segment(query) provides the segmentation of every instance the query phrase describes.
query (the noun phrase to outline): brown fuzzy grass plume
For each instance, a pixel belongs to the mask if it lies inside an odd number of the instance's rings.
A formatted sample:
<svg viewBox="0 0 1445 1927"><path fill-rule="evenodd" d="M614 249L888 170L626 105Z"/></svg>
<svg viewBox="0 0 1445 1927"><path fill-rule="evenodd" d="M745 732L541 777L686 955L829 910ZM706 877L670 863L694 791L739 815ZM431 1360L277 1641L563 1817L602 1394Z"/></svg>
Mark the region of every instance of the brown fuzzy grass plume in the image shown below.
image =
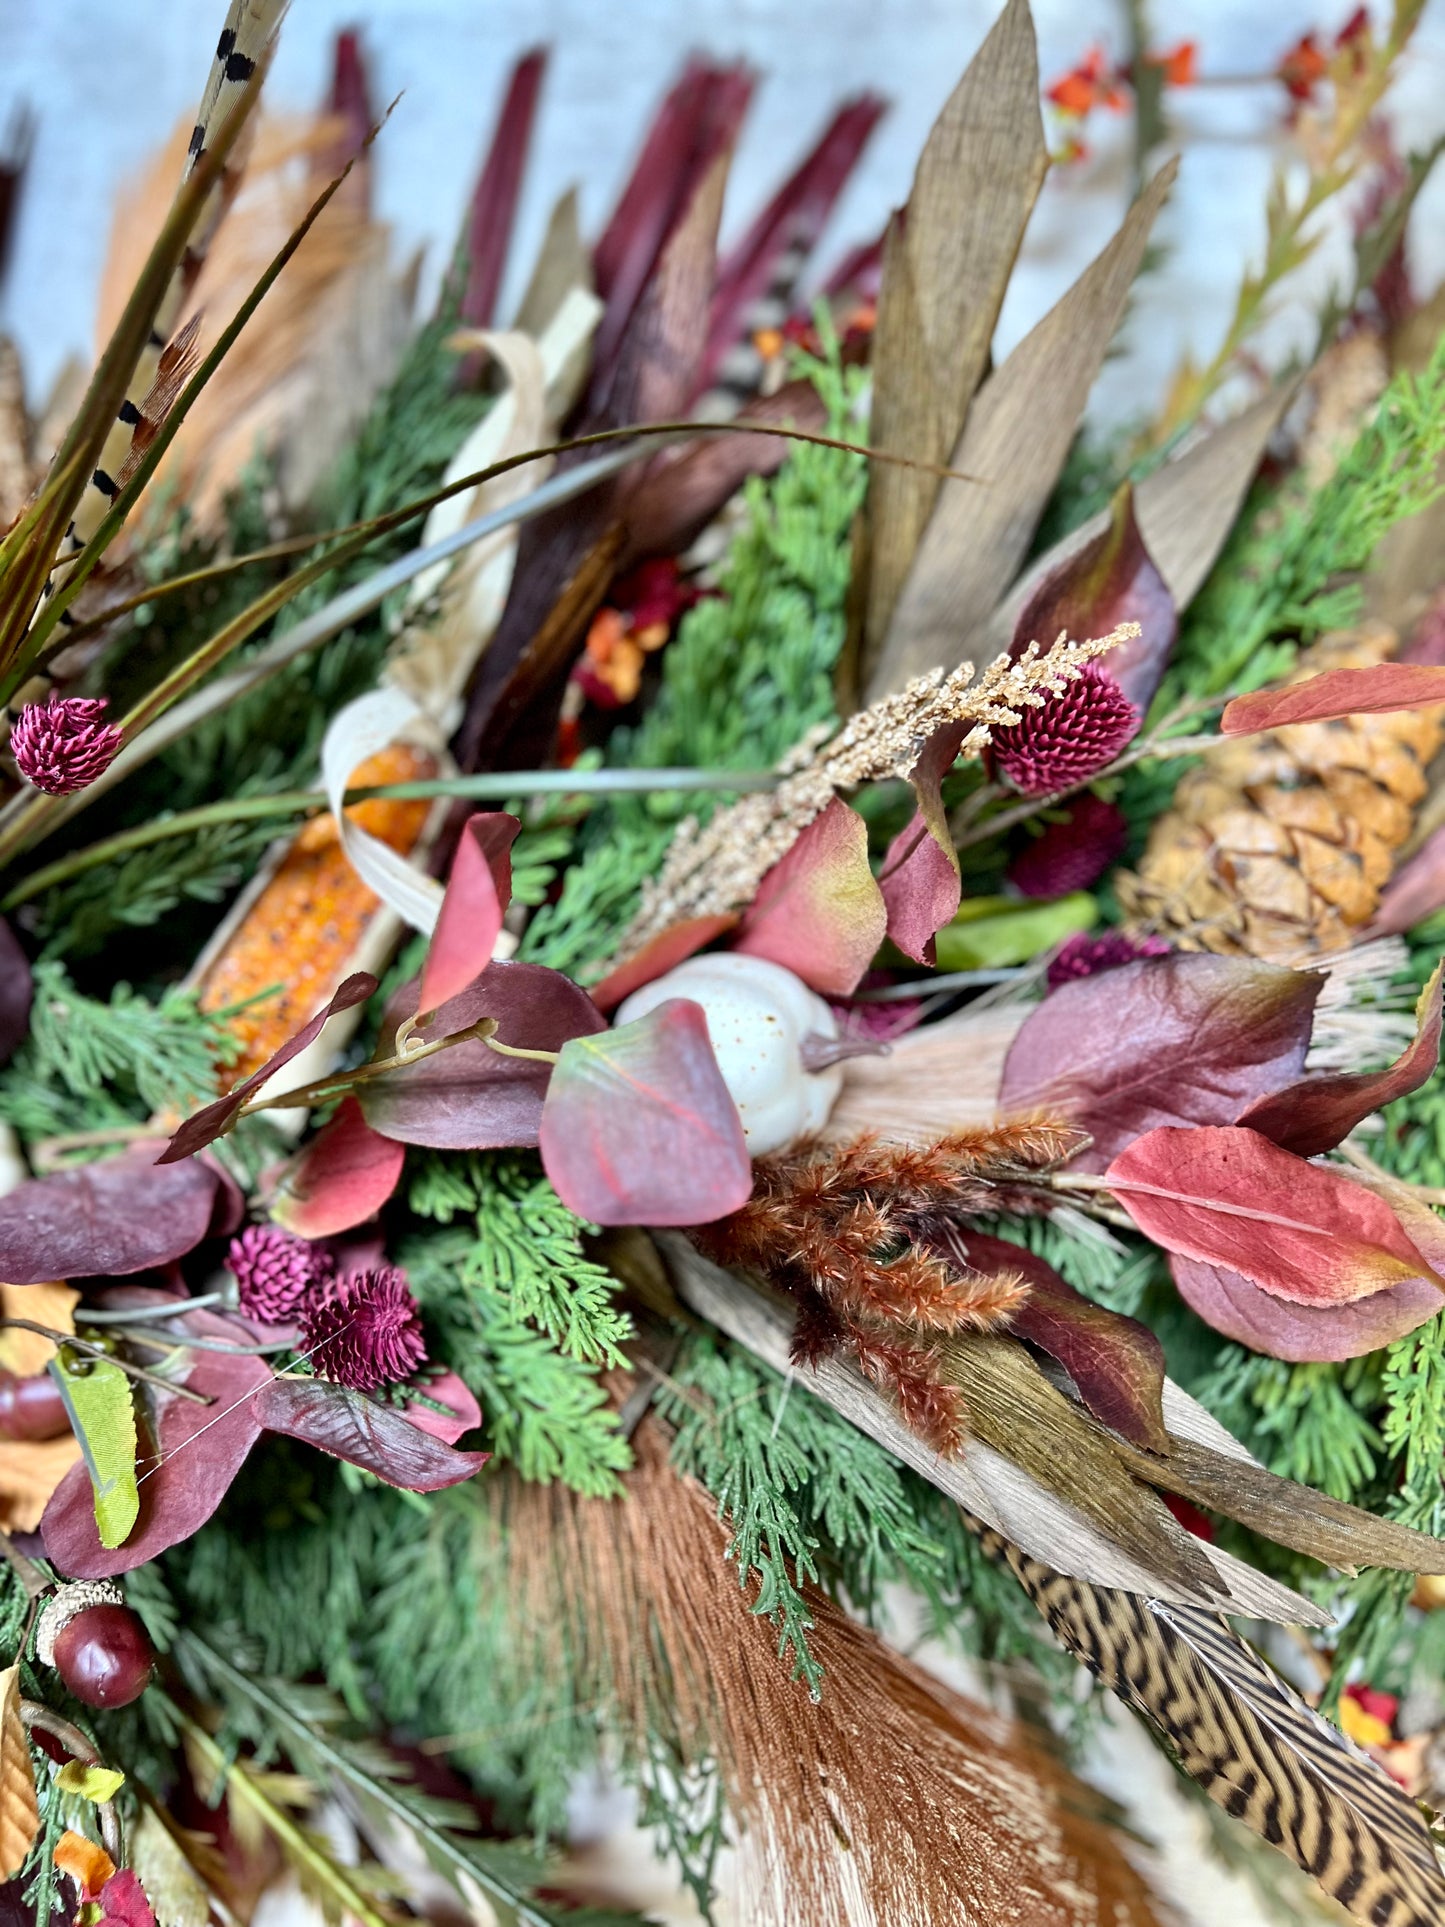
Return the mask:
<svg viewBox="0 0 1445 1927"><path fill-rule="evenodd" d="M826 1675L819 1702L785 1674L767 1620L756 1615L725 1556L727 1535L705 1490L671 1469L662 1431L650 1420L637 1434L637 1460L623 1501L583 1500L560 1487L510 1486L509 1583L520 1638L535 1642L539 1666L560 1625L580 1644L589 1677L578 1688L605 1706L637 1751L661 1721L684 1763L718 1762L739 1857L740 1917L755 1927L933 1927L946 1922L987 1922L989 1927L1159 1927L1144 1884L1099 1813L1097 1799L1019 1725L946 1689L812 1589L810 1644Z"/></svg>

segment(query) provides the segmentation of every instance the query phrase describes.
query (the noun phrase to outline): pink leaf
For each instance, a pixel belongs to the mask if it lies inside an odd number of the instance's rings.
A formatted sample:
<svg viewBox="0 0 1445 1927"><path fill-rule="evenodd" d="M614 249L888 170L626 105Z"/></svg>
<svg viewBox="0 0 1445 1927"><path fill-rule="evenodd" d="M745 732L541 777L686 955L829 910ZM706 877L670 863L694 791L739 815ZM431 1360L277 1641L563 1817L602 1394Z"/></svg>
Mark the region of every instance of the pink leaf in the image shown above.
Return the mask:
<svg viewBox="0 0 1445 1927"><path fill-rule="evenodd" d="M854 989L886 935L888 909L868 864L866 823L836 796L764 878L745 917L735 949L781 964L824 995L847 995Z"/></svg>
<svg viewBox="0 0 1445 1927"><path fill-rule="evenodd" d="M196 1533L214 1514L262 1431L255 1394L273 1378L264 1358L197 1350L186 1373L185 1384L215 1401L208 1406L161 1393L154 1455L141 1454L138 1462L140 1514L130 1537L120 1548L107 1549L100 1545L89 1475L83 1463L71 1468L50 1499L40 1524L48 1558L69 1578L100 1578L131 1570ZM190 1315L184 1323L199 1336L251 1343L250 1331L241 1323L202 1311Z"/></svg>
<svg viewBox="0 0 1445 1927"><path fill-rule="evenodd" d="M1147 1450L1165 1455L1173 1448L1161 1408L1166 1358L1157 1336L1138 1320L1114 1312L1083 1297L1049 1264L1028 1250L970 1229L960 1230L958 1243L971 1267L989 1276L1011 1271L1021 1274L1031 1288L1027 1300L1010 1317L1010 1331L1054 1357L1071 1377L1084 1403L1100 1420Z"/></svg>
<svg viewBox="0 0 1445 1927"><path fill-rule="evenodd" d="M359 1089L360 1106L370 1127L399 1142L449 1149L536 1145L551 1067L548 1063L499 1055L479 1040L469 1040L368 1082ZM515 1047L556 1051L571 1039L606 1030L605 1021L585 992L559 973L535 964L508 961L490 963L475 981L432 1016L427 1033L439 1037L462 1030L488 1015L498 1020L497 1040ZM399 1024L415 1010L416 983L401 989L390 1004L377 1053L390 1054Z"/></svg>
<svg viewBox="0 0 1445 1927"><path fill-rule="evenodd" d="M1375 1072L1325 1074L1307 1078L1254 1102L1236 1121L1267 1137L1282 1148L1308 1158L1338 1146L1363 1118L1390 1102L1423 1086L1439 1065L1442 1030L1442 964L1434 971L1417 1004L1417 1035L1403 1054L1390 1066Z"/></svg>
<svg viewBox="0 0 1445 1927"><path fill-rule="evenodd" d="M245 1102L276 1072L305 1050L319 1035L330 1017L366 1001L377 989L377 980L368 973L360 972L346 978L324 1008L270 1058L266 1064L223 1096L194 1114L179 1127L156 1163L164 1165L190 1156L230 1129Z"/></svg>
<svg viewBox="0 0 1445 1927"><path fill-rule="evenodd" d="M480 1406L470 1390L456 1373L447 1370L439 1375L412 1382L400 1389L409 1400L403 1415L413 1426L450 1445L468 1431L477 1427L483 1422ZM445 1412L432 1409L434 1404L448 1408Z"/></svg>
<svg viewBox="0 0 1445 1927"><path fill-rule="evenodd" d="M718 1069L701 1006L673 998L631 1024L565 1045L543 1108L540 1139L544 1168L559 1195L577 1215L597 1224L681 1225L708 1222L738 1209L751 1193L751 1165L738 1112Z"/></svg>
<svg viewBox="0 0 1445 1927"><path fill-rule="evenodd" d="M919 802L912 821L890 844L878 882L886 906L887 934L902 952L918 963L935 964L935 934L956 915L962 897L959 861L948 826L940 786L957 756L965 726L953 723L933 732L909 777Z"/></svg>
<svg viewBox="0 0 1445 1927"><path fill-rule="evenodd" d="M268 1431L284 1434L369 1471L389 1484L413 1491L437 1491L472 1477L490 1458L486 1452L460 1452L412 1422L410 1418L360 1392L314 1380L273 1378L257 1397L260 1421Z"/></svg>
<svg viewBox="0 0 1445 1927"><path fill-rule="evenodd" d="M1090 1133L1095 1143L1075 1161L1074 1169L1097 1171L1136 1137L1160 1124L1232 1124L1245 1104L1297 1079L1302 1074L1320 978L1248 959L1187 954L1145 959L1059 986L1025 1021L1006 1058L999 1107L1009 1115L1039 1112L1074 1123Z"/></svg>
<svg viewBox="0 0 1445 1927"><path fill-rule="evenodd" d="M617 967L592 989L591 995L599 1010L610 1012L635 990L665 974L709 943L735 927L739 920L737 914L721 913L681 921L662 931L626 962Z"/></svg>
<svg viewBox="0 0 1445 1927"><path fill-rule="evenodd" d="M348 1230L375 1215L395 1190L405 1159L405 1146L370 1128L355 1095L348 1095L323 1130L310 1142L288 1174L271 1213L276 1221L305 1238L316 1239Z"/></svg>
<svg viewBox="0 0 1445 1927"><path fill-rule="evenodd" d="M148 1151L138 1151L23 1183L0 1199L0 1274L10 1284L23 1285L68 1278L127 1275L163 1265L188 1253L210 1232L218 1194L217 1174L200 1161L172 1168L156 1166Z"/></svg>
<svg viewBox="0 0 1445 1927"><path fill-rule="evenodd" d="M506 813L475 813L463 827L452 865L450 876L422 971L419 1014L431 1012L470 984L491 959L511 895L511 846L522 825Z"/></svg>
<svg viewBox="0 0 1445 1927"><path fill-rule="evenodd" d="M1445 825L1433 832L1396 872L1382 894L1367 934L1371 936L1403 934L1445 904Z"/></svg>
<svg viewBox="0 0 1445 1927"><path fill-rule="evenodd" d="M1259 691L1236 698L1225 707L1219 727L1223 735L1244 735L1301 723L1336 719L1352 715L1432 707L1445 702L1445 667L1390 661L1359 669L1335 669L1279 689Z"/></svg>
<svg viewBox="0 0 1445 1927"><path fill-rule="evenodd" d="M1100 666L1120 686L1142 716L1157 689L1177 634L1177 613L1173 595L1148 552L1136 518L1131 487L1126 483L1114 498L1109 526L1065 559L1038 586L1016 622L1011 653L1017 655L1032 640L1046 653L1062 633L1077 639L1102 636L1127 621L1140 624L1140 634L1109 653Z"/></svg>
<svg viewBox="0 0 1445 1927"><path fill-rule="evenodd" d="M1409 1280L1353 1302L1326 1308L1300 1305L1271 1295L1234 1271L1175 1255L1169 1260L1179 1294L1205 1324L1257 1352L1292 1362L1347 1360L1380 1349L1437 1315L1441 1308L1440 1290L1423 1278Z"/></svg>
<svg viewBox="0 0 1445 1927"><path fill-rule="evenodd" d="M139 1880L133 1871L125 1869L114 1873L103 1885L98 1896L100 1918L97 1927L156 1927L156 1919Z"/></svg>
<svg viewBox="0 0 1445 1927"><path fill-rule="evenodd" d="M1111 1163L1105 1180L1142 1231L1171 1253L1236 1272L1279 1298L1311 1307L1346 1304L1423 1277L1445 1292L1445 1277L1438 1277L1413 1243L1390 1205L1380 1196L1332 1170L1304 1162L1253 1131L1227 1127L1161 1128L1148 1132Z"/></svg>

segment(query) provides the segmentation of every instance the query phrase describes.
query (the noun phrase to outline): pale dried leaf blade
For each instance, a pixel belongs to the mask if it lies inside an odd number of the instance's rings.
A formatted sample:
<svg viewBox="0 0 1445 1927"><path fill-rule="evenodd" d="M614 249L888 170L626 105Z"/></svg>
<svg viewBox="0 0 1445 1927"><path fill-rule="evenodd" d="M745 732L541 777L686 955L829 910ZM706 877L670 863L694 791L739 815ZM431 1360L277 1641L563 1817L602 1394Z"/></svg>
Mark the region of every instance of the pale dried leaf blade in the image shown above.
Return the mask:
<svg viewBox="0 0 1445 1927"><path fill-rule="evenodd" d="M1014 576L1067 455L1088 397L1121 319L1157 213L1175 177L1178 163L1170 161L1145 188L1112 241L983 386L974 402L949 464L974 479L943 483L866 692L871 702L932 667L951 667L982 645L988 616Z"/></svg>
<svg viewBox="0 0 1445 1927"><path fill-rule="evenodd" d="M874 391L870 433L873 443L941 463L956 442L987 359L991 339L1025 227L1047 170L1048 156L1040 110L1036 40L1027 0L1010 0L941 113L923 149L904 219L894 221L887 240L873 353ZM871 476L871 566L867 610L867 649L876 654L934 503L939 479L921 470L879 466Z"/></svg>
<svg viewBox="0 0 1445 1927"><path fill-rule="evenodd" d="M11 1879L22 1870L39 1828L39 1809L28 1740L21 1715L18 1664L0 1672L0 1879Z"/></svg>

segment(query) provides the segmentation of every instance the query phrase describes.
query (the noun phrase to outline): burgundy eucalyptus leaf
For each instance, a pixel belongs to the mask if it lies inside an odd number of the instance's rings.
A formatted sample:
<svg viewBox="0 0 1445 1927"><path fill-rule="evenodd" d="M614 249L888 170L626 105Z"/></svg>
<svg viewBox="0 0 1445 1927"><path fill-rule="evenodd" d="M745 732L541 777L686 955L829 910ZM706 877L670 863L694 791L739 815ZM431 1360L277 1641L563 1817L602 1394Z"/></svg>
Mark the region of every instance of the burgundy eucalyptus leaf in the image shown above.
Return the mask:
<svg viewBox="0 0 1445 1927"><path fill-rule="evenodd" d="M173 1395L159 1394L153 1453L143 1449L138 1460L140 1511L136 1526L123 1546L109 1550L100 1545L89 1476L83 1463L70 1469L49 1501L40 1525L48 1559L67 1577L100 1578L131 1570L193 1535L213 1516L262 1432L256 1394L273 1379L270 1366L259 1357L196 1350L185 1378L186 1385L214 1401L206 1406ZM198 1335L235 1341L246 1332L237 1322L201 1311L186 1320Z"/></svg>
<svg viewBox="0 0 1445 1927"><path fill-rule="evenodd" d="M702 1006L673 998L640 1018L600 1036L577 1040L564 1047L543 1108L540 1143L546 1174L565 1203L582 1218L598 1224L688 1225L708 1222L738 1209L752 1191L751 1164L738 1111L717 1067Z"/></svg>
<svg viewBox="0 0 1445 1927"><path fill-rule="evenodd" d="M1434 971L1417 1004L1417 1034L1405 1052L1390 1066L1375 1072L1324 1074L1306 1078L1257 1101L1238 1118L1238 1123L1267 1137L1282 1148L1303 1157L1314 1157L1340 1144L1363 1118L1390 1102L1424 1085L1439 1065L1442 1030L1442 964Z"/></svg>
<svg viewBox="0 0 1445 1927"><path fill-rule="evenodd" d="M359 1225L376 1214L395 1190L405 1161L405 1145L380 1134L367 1123L356 1096L348 1095L322 1131L311 1141L287 1175L271 1212L276 1221L303 1238L313 1239L331 1236Z"/></svg>
<svg viewBox="0 0 1445 1927"><path fill-rule="evenodd" d="M0 919L0 1064L7 1062L28 1034L34 987L29 961L7 923Z"/></svg>
<svg viewBox="0 0 1445 1927"><path fill-rule="evenodd" d="M1162 1124L1231 1124L1246 1104L1300 1078L1322 979L1251 959L1187 954L1145 959L1059 986L1025 1021L1005 1061L999 1107L1009 1116L1037 1112L1070 1121L1091 1134L1094 1144L1074 1162L1078 1170L1098 1172L1135 1137Z"/></svg>
<svg viewBox="0 0 1445 1927"><path fill-rule="evenodd" d="M490 1458L486 1452L461 1452L414 1424L409 1417L355 1390L314 1380L274 1378L258 1395L258 1418L266 1430L289 1436L366 1470L396 1487L423 1492L440 1490L471 1478Z"/></svg>
<svg viewBox="0 0 1445 1927"><path fill-rule="evenodd" d="M888 912L868 860L866 823L836 795L762 880L735 941L736 950L781 964L823 995L847 995L855 988L886 935Z"/></svg>
<svg viewBox="0 0 1445 1927"><path fill-rule="evenodd" d="M154 1164L149 1151L137 1151L23 1183L0 1200L0 1276L13 1285L26 1285L70 1278L129 1275L167 1264L192 1250L209 1232L219 1191L216 1173L198 1160L167 1168Z"/></svg>
<svg viewBox="0 0 1445 1927"><path fill-rule="evenodd" d="M459 1438L482 1423L482 1413L477 1400L456 1372L446 1371L436 1376L424 1378L405 1385L402 1390L409 1400L403 1415L413 1426L448 1445L454 1445ZM433 1406L444 1406L446 1411L434 1410Z"/></svg>
<svg viewBox="0 0 1445 1927"><path fill-rule="evenodd" d="M1146 548L1135 512L1132 488L1126 483L1114 497L1109 524L1094 538L1065 559L1040 584L1018 617L1011 652L1016 655L1033 640L1046 652L1062 633L1076 639L1103 636L1123 623L1139 623L1141 632L1105 657L1100 667L1122 688L1142 717L1158 686L1177 636L1177 612L1173 595Z"/></svg>
<svg viewBox="0 0 1445 1927"><path fill-rule="evenodd" d="M662 931L592 988L591 995L599 1010L610 1012L636 990L655 980L737 925L740 917L735 913L714 913L675 923Z"/></svg>
<svg viewBox="0 0 1445 1927"><path fill-rule="evenodd" d="M1030 1287L1029 1296L1010 1319L1011 1332L1054 1357L1069 1374L1086 1406L1105 1424L1146 1449L1166 1456L1173 1448L1163 1415L1162 1398L1166 1368L1163 1348L1155 1334L1136 1319L1116 1313L1083 1297L1048 1263L1031 1252L1002 1239L963 1228L957 1241L971 1267L986 1274L1020 1273Z"/></svg>
<svg viewBox="0 0 1445 1927"><path fill-rule="evenodd" d="M325 1006L258 1070L227 1093L191 1116L178 1129L156 1163L164 1165L190 1157L230 1129L245 1102L280 1069L295 1058L318 1037L330 1017L366 1001L377 989L377 980L368 973L358 972L346 978Z"/></svg>
<svg viewBox="0 0 1445 1927"><path fill-rule="evenodd" d="M511 847L521 827L518 818L499 812L473 814L463 826L437 922L423 966L419 1012L430 1012L466 988L489 962L512 895Z"/></svg>
<svg viewBox="0 0 1445 1927"><path fill-rule="evenodd" d="M962 724L951 724L933 732L909 777L918 802L911 823L891 842L878 880L887 912L887 934L901 951L918 963L934 965L936 933L956 915L961 899L960 867L943 804L941 784L956 759L965 731Z"/></svg>
<svg viewBox="0 0 1445 1927"><path fill-rule="evenodd" d="M1293 1303L1321 1307L1347 1304L1422 1278L1445 1295L1445 1277L1436 1275L1405 1229L1391 1201L1336 1171L1293 1156L1253 1131L1228 1127L1161 1127L1140 1138L1110 1164L1105 1181L1143 1232L1171 1253L1239 1273L1270 1294Z"/></svg>
<svg viewBox="0 0 1445 1927"><path fill-rule="evenodd" d="M469 1149L536 1145L541 1124L543 1099L553 1068L546 1062L505 1057L473 1038L361 1085L358 1095L366 1121L375 1130L396 1141L442 1149ZM462 1031L487 1016L497 1019L497 1040L519 1048L557 1051L570 1040L606 1030L605 1021L587 993L557 972L529 962L493 962L462 992L433 1013L422 1035L439 1037ZM402 987L389 1007L377 1054L390 1055L399 1025L416 1010L417 983Z"/></svg>

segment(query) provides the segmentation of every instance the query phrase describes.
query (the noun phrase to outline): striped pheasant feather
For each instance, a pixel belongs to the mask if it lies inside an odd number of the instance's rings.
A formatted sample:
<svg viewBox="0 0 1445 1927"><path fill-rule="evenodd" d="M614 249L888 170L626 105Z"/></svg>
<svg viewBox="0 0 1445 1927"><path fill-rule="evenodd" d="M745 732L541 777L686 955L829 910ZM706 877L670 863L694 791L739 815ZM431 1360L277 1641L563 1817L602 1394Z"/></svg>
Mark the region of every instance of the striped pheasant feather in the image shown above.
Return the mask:
<svg viewBox="0 0 1445 1927"><path fill-rule="evenodd" d="M973 1526L990 1557L1012 1570L1061 1643L1160 1732L1184 1769L1214 1801L1296 1862L1357 1921L1369 1927L1439 1927L1445 1920L1445 1877L1422 1813L1374 1763L1312 1709L1212 1612L1093 1586L1060 1574L975 1520Z"/></svg>
<svg viewBox="0 0 1445 1927"><path fill-rule="evenodd" d="M144 421L144 404L157 378L162 357L205 260L209 244L234 192L244 163L241 153L234 150L200 212L186 249L162 297L148 340L130 379L125 398L65 536L61 552L43 593L48 598L65 578L71 564L103 520L120 486L118 478L130 451L135 431ZM268 49L288 0L232 0L204 91L182 175L182 186L197 167L214 132L223 125ZM15 700L28 700L44 690L28 686Z"/></svg>

